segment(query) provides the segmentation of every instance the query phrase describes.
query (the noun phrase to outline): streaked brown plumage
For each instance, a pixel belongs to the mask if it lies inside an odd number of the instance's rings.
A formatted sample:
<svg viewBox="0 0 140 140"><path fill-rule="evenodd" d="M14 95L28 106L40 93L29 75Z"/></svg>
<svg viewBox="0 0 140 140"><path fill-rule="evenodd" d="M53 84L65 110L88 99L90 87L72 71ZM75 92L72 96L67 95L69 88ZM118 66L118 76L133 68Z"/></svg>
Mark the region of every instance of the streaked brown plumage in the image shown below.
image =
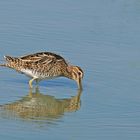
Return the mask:
<svg viewBox="0 0 140 140"><path fill-rule="evenodd" d="M39 81L45 79L51 79L53 78L62 76L65 77L75 80L77 82L79 90L80 89L82 89L82 84L83 72L81 68L77 66L73 66L68 64L63 57L54 53L48 52L39 52L41 53L37 53L24 56L20 57L17 57L5 56L7 63L3 64L0 65L1 66L3 66L11 68L28 76L32 78L29 82L29 85L31 89L32 87L32 83L34 80Z"/></svg>

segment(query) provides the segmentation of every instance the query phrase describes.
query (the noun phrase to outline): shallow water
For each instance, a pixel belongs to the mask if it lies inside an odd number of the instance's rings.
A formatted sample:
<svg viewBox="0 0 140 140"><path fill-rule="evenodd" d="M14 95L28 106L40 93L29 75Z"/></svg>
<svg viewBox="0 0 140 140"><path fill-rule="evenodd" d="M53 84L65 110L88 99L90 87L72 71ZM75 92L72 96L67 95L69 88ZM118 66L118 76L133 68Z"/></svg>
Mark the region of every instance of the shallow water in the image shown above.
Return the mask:
<svg viewBox="0 0 140 140"><path fill-rule="evenodd" d="M43 0L39 1L28 0L20 1L16 0L12 1L9 0L0 2L0 59L3 63L3 55L7 55L18 56L41 51L49 51L59 53L70 62L83 68L85 75L83 82L83 91L79 92L74 82L65 78L61 78L39 82L39 89L34 88L31 92L28 87L28 77L17 73L15 71L4 68L0 68L0 137L5 140L28 139L34 140L41 139L76 140L89 140L93 139L100 140L119 140L140 139L140 114L139 110L140 106L140 89L139 85L140 77L139 70L140 72L140 46L139 48L140 41L139 37L140 27L140 1L136 0L115 0L103 1L105 0L70 1L60 0L58 4L57 0L47 1Z"/></svg>

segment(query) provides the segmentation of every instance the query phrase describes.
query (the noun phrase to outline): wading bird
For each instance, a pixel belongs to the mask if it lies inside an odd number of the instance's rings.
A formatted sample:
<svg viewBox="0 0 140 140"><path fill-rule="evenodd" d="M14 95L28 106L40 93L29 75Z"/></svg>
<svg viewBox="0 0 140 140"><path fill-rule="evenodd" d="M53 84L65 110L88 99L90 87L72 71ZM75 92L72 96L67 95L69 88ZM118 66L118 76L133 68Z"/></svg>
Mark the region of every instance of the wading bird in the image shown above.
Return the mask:
<svg viewBox="0 0 140 140"><path fill-rule="evenodd" d="M35 79L37 82L44 79L52 79L58 77L66 77L68 78L76 81L79 89L82 89L82 79L84 74L82 69L78 66L74 66L67 63L65 59L59 55L49 52L40 52L38 53L32 54L20 57L3 56L5 57L6 63L0 65L1 66L7 67L15 70L28 76L32 78L29 82L29 85L31 89L32 87L32 83Z"/></svg>

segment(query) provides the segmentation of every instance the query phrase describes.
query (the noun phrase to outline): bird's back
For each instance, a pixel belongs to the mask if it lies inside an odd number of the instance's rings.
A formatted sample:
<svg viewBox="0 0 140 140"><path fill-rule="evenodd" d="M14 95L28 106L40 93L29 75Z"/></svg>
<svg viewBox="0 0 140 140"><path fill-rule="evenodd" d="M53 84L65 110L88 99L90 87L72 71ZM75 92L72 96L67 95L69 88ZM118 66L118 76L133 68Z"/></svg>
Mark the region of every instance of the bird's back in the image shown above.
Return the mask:
<svg viewBox="0 0 140 140"><path fill-rule="evenodd" d="M56 54L48 52L39 52L41 53L37 53L20 57L17 57L5 56L6 61L7 61L6 65L11 68L23 73L31 77L36 77L42 79L46 78L47 76L48 78L53 77L63 75L63 71L65 71L68 64L66 62L64 58Z"/></svg>

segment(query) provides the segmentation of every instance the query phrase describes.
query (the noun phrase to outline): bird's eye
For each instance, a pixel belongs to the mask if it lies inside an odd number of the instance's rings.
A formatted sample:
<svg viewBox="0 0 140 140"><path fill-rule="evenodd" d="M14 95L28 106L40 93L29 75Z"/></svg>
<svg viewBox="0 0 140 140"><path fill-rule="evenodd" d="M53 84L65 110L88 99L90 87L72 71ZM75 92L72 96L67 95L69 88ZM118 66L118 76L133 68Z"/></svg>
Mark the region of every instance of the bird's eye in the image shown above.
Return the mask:
<svg viewBox="0 0 140 140"><path fill-rule="evenodd" d="M82 73L78 72L79 75L82 75L80 74Z"/></svg>

